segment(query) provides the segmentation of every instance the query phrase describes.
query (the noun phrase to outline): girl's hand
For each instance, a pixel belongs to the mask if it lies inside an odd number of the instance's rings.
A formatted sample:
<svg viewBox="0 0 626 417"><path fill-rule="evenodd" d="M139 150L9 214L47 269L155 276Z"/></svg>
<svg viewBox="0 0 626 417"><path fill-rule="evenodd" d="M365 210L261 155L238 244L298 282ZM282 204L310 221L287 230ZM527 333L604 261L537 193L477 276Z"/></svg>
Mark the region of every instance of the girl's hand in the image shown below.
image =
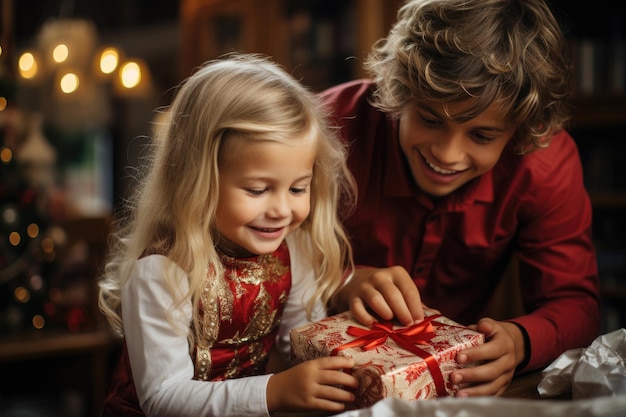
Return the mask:
<svg viewBox="0 0 626 417"><path fill-rule="evenodd" d="M450 377L452 382L456 384L469 384L462 388L456 395L462 397L492 395L502 395L511 382L517 365L522 362L524 355L524 339L521 331L515 324L507 322L499 322L489 318L483 318L477 324L469 327L485 334L486 339L484 344L464 350L458 353L456 359L459 364L464 364L472 362L484 362L474 367L462 369L453 372Z"/></svg>
<svg viewBox="0 0 626 417"><path fill-rule="evenodd" d="M342 412L345 408L346 404L355 401L354 390L358 389L359 383L357 379L343 370L350 369L355 365L353 359L342 356L331 356L325 358L313 359L294 366L285 371L272 375L267 385L267 407L270 412L285 411L319 410L334 412Z"/></svg>
<svg viewBox="0 0 626 417"><path fill-rule="evenodd" d="M358 380L343 369L351 369L354 365L353 359L340 356L332 356L307 361L294 366L289 369L271 376L267 388L267 404L269 412L285 411L320 410L336 413L344 410L346 403L352 403L355 399L354 390L358 389Z"/></svg>
<svg viewBox="0 0 626 417"><path fill-rule="evenodd" d="M340 312L350 309L356 320L367 326L380 319L386 320L397 319L402 325L411 325L424 319L424 313L419 292L411 277L403 267L395 266L387 268L357 268L351 280L338 291L333 300L333 307ZM374 316L372 312L379 317Z"/></svg>

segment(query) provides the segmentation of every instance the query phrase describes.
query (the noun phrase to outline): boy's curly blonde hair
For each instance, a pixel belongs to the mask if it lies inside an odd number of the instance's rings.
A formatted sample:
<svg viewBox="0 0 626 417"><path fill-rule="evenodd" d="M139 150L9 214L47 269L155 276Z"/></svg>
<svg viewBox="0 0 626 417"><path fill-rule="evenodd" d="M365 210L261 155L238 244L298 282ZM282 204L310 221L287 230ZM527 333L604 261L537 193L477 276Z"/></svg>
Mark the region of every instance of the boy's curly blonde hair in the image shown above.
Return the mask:
<svg viewBox="0 0 626 417"><path fill-rule="evenodd" d="M454 120L461 121L470 119L481 113L493 103L498 103L510 123L517 127L514 146L517 152L524 153L540 147L548 146L551 135L564 127L569 118L568 98L570 85L571 67L567 43L557 21L543 0L410 0L398 11L398 19L387 37L376 44L364 64L378 86L372 103L383 111L397 114L408 104L426 100L446 104L469 100L473 103L464 113L455 115Z"/></svg>

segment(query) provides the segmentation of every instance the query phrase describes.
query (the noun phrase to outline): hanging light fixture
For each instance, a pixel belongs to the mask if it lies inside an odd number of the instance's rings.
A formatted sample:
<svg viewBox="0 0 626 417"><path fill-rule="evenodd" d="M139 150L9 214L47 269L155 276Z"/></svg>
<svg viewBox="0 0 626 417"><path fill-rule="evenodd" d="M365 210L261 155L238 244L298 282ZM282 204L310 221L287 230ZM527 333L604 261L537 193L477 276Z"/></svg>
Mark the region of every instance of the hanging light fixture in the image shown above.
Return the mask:
<svg viewBox="0 0 626 417"><path fill-rule="evenodd" d="M48 21L41 28L32 47L24 50L18 60L18 75L21 86L34 110L41 111L50 123L64 130L82 130L86 128L107 126L112 116L110 107L111 96L135 96L147 93L150 88L150 79L148 67L143 61L136 59L126 59L120 49L113 46L101 46L95 26L91 21L83 19L60 18Z"/></svg>

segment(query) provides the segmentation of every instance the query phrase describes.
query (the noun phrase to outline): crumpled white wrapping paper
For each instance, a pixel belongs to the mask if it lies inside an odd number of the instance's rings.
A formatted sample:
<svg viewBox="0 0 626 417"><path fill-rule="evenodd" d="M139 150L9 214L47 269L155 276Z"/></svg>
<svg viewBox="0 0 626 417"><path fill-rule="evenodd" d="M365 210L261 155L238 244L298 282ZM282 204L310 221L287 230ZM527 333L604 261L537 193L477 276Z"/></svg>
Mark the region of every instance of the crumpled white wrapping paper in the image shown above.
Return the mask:
<svg viewBox="0 0 626 417"><path fill-rule="evenodd" d="M597 337L588 348L572 349L565 352L543 370L543 377L538 386L538 391L541 396L546 397L554 396L570 391L574 400L607 396L626 395L626 329L620 329Z"/></svg>
<svg viewBox="0 0 626 417"><path fill-rule="evenodd" d="M582 400L534 400L514 399L499 397L474 397L468 398L448 397L437 399L410 402L389 398L380 401L368 408L348 411L334 417L504 417L621 417L626 416L626 395L620 396L604 397Z"/></svg>

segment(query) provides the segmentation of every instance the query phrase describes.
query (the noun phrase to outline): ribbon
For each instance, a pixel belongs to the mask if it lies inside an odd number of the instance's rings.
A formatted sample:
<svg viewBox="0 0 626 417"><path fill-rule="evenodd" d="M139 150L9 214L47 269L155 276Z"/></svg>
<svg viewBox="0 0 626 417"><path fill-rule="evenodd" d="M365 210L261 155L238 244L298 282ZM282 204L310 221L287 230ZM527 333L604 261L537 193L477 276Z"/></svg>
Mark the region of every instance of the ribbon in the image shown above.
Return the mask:
<svg viewBox="0 0 626 417"><path fill-rule="evenodd" d="M431 354L417 346L418 344L427 345L435 334L433 326L431 322L441 315L437 314L425 318L422 322L410 326L394 329L391 322L374 323L368 330L360 327L349 326L347 330L348 334L357 338L335 348L331 351L331 355L336 356L338 352L344 349L351 348L360 347L364 350L370 350L384 344L388 338L392 339L402 348L424 359L434 381L438 397L447 396L447 392L445 388L445 382L441 370L437 361Z"/></svg>

